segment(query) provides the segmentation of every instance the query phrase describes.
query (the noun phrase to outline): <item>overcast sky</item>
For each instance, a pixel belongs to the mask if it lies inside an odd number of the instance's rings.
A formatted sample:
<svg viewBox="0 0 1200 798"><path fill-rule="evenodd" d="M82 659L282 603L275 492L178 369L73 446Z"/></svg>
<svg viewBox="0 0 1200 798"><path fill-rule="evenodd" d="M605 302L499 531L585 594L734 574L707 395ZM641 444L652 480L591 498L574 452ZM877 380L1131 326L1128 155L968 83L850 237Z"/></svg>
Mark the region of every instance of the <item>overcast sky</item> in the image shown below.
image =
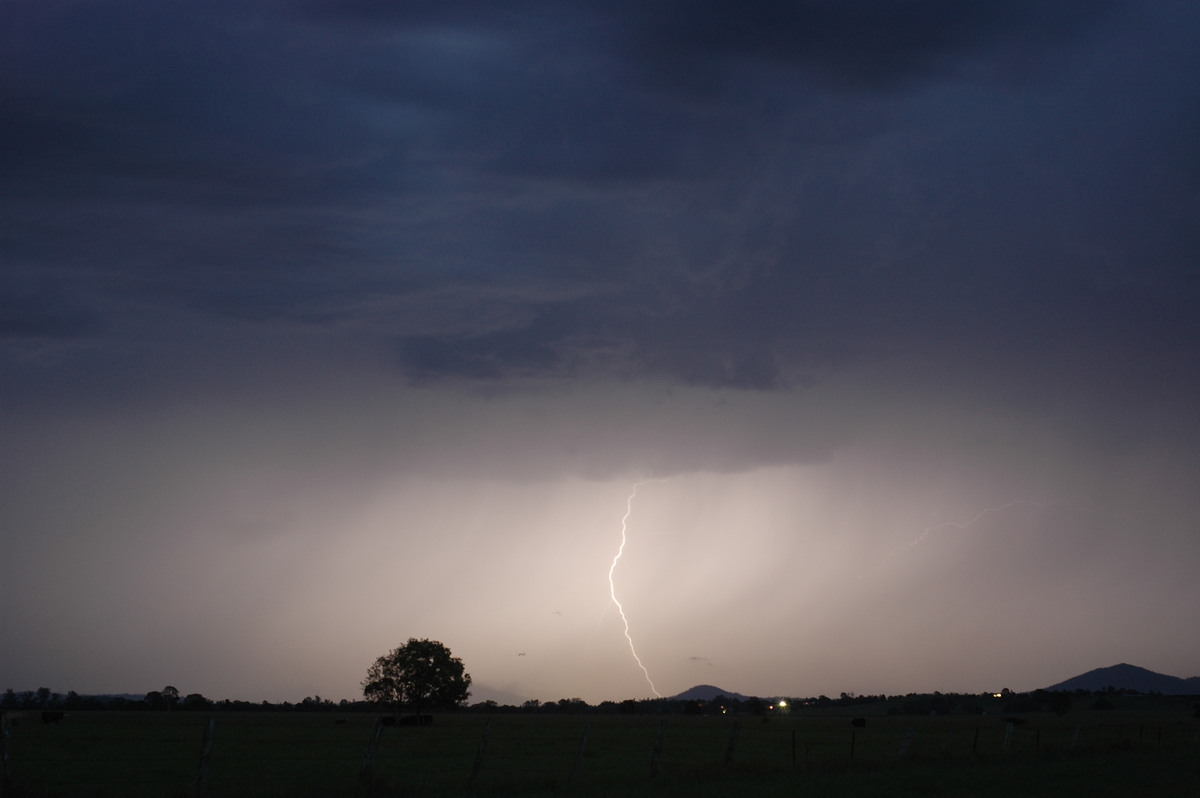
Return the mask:
<svg viewBox="0 0 1200 798"><path fill-rule="evenodd" d="M474 675L474 698L616 700L679 692L699 682L758 696L1033 689L1121 661L1184 677L1200 674L1200 312L1200 6L1190 0L797 0L793 2L390 2L386 0L4 0L0 7L0 581L0 688L142 693L169 684L216 699L355 698L370 661L413 636L444 641ZM643 665L638 669L610 592L609 572Z"/></svg>

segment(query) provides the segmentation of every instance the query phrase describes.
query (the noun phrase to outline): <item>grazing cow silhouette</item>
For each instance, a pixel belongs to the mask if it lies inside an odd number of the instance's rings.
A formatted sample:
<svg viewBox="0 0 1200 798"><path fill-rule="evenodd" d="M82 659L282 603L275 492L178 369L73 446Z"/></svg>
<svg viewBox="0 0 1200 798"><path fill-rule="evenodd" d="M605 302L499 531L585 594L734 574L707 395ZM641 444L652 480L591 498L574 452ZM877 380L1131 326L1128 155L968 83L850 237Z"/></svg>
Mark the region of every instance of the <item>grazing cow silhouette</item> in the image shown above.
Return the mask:
<svg viewBox="0 0 1200 798"><path fill-rule="evenodd" d="M859 717L851 720L851 725L856 728L865 728L866 724L866 718Z"/></svg>
<svg viewBox="0 0 1200 798"><path fill-rule="evenodd" d="M433 723L433 715L422 714L416 715L405 716L399 719L399 725L404 726L431 726Z"/></svg>
<svg viewBox="0 0 1200 798"><path fill-rule="evenodd" d="M46 724L55 723L60 723L65 716L65 713L61 711L43 711L41 714L41 721Z"/></svg>

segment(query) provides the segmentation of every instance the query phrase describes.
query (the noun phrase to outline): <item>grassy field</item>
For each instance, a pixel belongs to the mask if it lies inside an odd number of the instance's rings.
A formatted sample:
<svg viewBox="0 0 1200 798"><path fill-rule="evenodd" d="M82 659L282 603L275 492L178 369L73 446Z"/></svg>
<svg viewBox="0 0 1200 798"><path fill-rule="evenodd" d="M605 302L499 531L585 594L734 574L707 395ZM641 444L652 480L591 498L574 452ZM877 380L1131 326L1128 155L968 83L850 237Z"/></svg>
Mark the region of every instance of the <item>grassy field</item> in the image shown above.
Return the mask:
<svg viewBox="0 0 1200 798"><path fill-rule="evenodd" d="M1200 795L1200 723L1187 712L1163 707L1155 710L1025 716L1015 725L994 716L869 717L865 728L852 728L848 716L807 714L758 718L664 716L440 714L431 728L384 727L364 775L377 720L374 715L318 713L73 713L60 724L42 724L35 714L20 719L8 738L10 777L4 796L220 796L224 797L394 795L764 796L781 795L858 796L1011 796ZM208 719L214 717L205 780L199 780Z"/></svg>

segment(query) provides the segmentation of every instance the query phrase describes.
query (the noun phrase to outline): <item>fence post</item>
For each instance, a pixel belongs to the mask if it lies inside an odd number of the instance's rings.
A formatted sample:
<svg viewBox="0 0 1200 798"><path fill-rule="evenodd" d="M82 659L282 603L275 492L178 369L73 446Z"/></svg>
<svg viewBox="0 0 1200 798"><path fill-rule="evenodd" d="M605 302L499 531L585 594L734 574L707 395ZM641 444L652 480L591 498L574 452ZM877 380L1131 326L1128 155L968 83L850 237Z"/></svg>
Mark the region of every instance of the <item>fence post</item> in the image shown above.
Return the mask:
<svg viewBox="0 0 1200 798"><path fill-rule="evenodd" d="M850 745L850 760L853 761L855 757L855 749L856 733L856 729L852 729Z"/></svg>
<svg viewBox="0 0 1200 798"><path fill-rule="evenodd" d="M10 753L10 723L7 713L0 712L0 796L4 795L8 790L11 778Z"/></svg>
<svg viewBox="0 0 1200 798"><path fill-rule="evenodd" d="M478 776L485 752L490 731L490 719L484 727L476 754L469 779L468 784L474 784Z"/></svg>
<svg viewBox="0 0 1200 798"><path fill-rule="evenodd" d="M977 725L974 730L974 735L972 747L972 756L976 755L977 751L979 735L979 728Z"/></svg>
<svg viewBox="0 0 1200 798"><path fill-rule="evenodd" d="M377 722L368 743L364 758L362 769L360 774L363 779L368 779L373 769L373 763L379 743L383 727L383 720L381 715Z"/></svg>
<svg viewBox="0 0 1200 798"><path fill-rule="evenodd" d="M914 733L914 729L910 728L907 732L901 743L898 753L898 758L903 758L906 754L910 746Z"/></svg>
<svg viewBox="0 0 1200 798"><path fill-rule="evenodd" d="M795 769L796 767L796 734L795 730L792 730L791 735L791 760L792 768Z"/></svg>
<svg viewBox="0 0 1200 798"><path fill-rule="evenodd" d="M735 720L733 727L727 746L724 758L724 764L728 765L732 764L735 748L739 733L740 727L739 723Z"/></svg>
<svg viewBox="0 0 1200 798"><path fill-rule="evenodd" d="M666 721L664 719L660 724L658 732L652 753L651 766L651 777L657 775L659 762L666 725Z"/></svg>
<svg viewBox="0 0 1200 798"><path fill-rule="evenodd" d="M1078 742L1080 734L1081 725L1077 724L1075 728L1069 748L1074 749Z"/></svg>
<svg viewBox="0 0 1200 798"><path fill-rule="evenodd" d="M579 744L574 762L567 781L568 784L572 783L573 781L584 753L590 729L590 723L585 725L585 727Z"/></svg>
<svg viewBox="0 0 1200 798"><path fill-rule="evenodd" d="M1007 722L1005 728L1005 733L1003 743L1003 750L1007 752L1009 749L1014 727L1013 722Z"/></svg>
<svg viewBox="0 0 1200 798"><path fill-rule="evenodd" d="M215 716L210 716L206 725L202 741L198 770L196 779L198 789L202 795L207 791L209 770L209 762L215 725Z"/></svg>

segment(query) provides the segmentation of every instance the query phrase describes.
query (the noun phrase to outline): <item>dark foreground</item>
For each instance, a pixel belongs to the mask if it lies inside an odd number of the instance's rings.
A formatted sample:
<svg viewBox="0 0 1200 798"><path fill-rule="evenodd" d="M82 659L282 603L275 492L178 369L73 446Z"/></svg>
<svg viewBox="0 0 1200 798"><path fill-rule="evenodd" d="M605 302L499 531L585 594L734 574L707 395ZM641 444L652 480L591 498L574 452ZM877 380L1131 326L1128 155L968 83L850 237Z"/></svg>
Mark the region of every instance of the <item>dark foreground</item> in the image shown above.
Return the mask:
<svg viewBox="0 0 1200 798"><path fill-rule="evenodd" d="M864 725L852 726L850 716L814 715L717 717L580 715L562 716L462 714L437 715L431 727L378 727L376 717L362 714L76 712L53 724L32 715L9 720L6 798L45 796L246 796L469 796L473 795L682 796L1061 796L1200 796L1200 721L1171 705L1160 711L1021 716L869 717Z"/></svg>

